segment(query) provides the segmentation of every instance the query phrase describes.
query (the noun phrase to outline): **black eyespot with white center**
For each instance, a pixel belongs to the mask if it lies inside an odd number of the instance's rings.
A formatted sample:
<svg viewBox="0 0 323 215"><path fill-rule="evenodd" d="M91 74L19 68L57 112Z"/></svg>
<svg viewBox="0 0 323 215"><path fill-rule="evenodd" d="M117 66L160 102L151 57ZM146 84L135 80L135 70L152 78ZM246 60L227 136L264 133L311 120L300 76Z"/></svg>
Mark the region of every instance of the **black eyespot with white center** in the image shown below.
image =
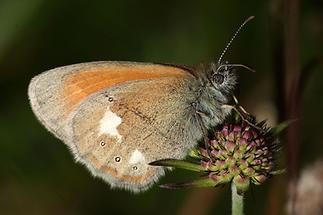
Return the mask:
<svg viewBox="0 0 323 215"><path fill-rule="evenodd" d="M117 161L117 163L121 162L121 157L120 156L116 156L114 159L116 163Z"/></svg>
<svg viewBox="0 0 323 215"><path fill-rule="evenodd" d="M108 92L104 92L104 96L106 97L109 102L113 102L114 100L113 96L109 95L109 93Z"/></svg>
<svg viewBox="0 0 323 215"><path fill-rule="evenodd" d="M106 145L106 142L104 141L100 141L100 144L102 147Z"/></svg>
<svg viewBox="0 0 323 215"><path fill-rule="evenodd" d="M109 102L113 102L114 100L114 98L110 96L108 96L108 100Z"/></svg>
<svg viewBox="0 0 323 215"><path fill-rule="evenodd" d="M134 171L138 170L138 167L137 166L133 166L132 168Z"/></svg>

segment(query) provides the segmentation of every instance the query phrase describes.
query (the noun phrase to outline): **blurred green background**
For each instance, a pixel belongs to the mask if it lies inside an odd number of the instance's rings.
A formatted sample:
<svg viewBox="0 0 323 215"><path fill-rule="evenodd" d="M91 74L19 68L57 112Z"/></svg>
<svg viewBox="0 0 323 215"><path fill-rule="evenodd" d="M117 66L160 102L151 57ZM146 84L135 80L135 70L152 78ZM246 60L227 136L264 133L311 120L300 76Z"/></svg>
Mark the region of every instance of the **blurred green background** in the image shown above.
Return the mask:
<svg viewBox="0 0 323 215"><path fill-rule="evenodd" d="M230 198L229 187L222 187L211 190L165 190L155 186L147 192L136 195L124 191L112 190L103 181L93 178L83 166L75 163L67 147L44 129L36 119L31 110L27 96L27 86L32 77L46 70L56 67L75 63L102 60L117 60L171 63L193 65L205 62L216 61L226 44L242 21L250 15L255 15L256 19L249 23L234 42L224 59L234 63L242 63L255 69L258 73L239 72L240 79L239 96L242 104L261 119L267 119L273 125L287 114L282 109L282 93L277 86L282 80L285 69L284 64L284 48L287 41L284 37L285 9L289 7L288 1L231 1L154 1L150 0L138 1L97 1L21 0L0 0L0 90L1 94L0 117L0 214L228 214L230 210ZM323 81L322 66L314 65L300 99L299 166L302 167L314 161L323 155L322 137ZM302 68L314 59L322 59L323 39L323 2L319 0L300 1L298 22L299 28L297 45L299 49L299 61L293 62ZM262 186L254 187L247 193L246 214L284 214L286 204L287 174L270 179ZM176 170L167 174L160 183L179 181L192 177L185 171Z"/></svg>

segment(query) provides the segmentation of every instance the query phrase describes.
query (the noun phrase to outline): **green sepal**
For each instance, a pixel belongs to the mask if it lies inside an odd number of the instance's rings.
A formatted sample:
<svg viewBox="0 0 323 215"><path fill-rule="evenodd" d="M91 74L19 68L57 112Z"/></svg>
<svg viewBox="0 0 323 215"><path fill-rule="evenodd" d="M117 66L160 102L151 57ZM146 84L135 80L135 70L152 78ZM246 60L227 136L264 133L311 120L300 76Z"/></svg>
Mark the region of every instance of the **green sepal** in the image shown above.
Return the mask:
<svg viewBox="0 0 323 215"><path fill-rule="evenodd" d="M193 148L189 151L188 156L189 156L193 158L195 158L200 159L200 155L197 149L195 148Z"/></svg>
<svg viewBox="0 0 323 215"><path fill-rule="evenodd" d="M246 192L249 188L250 184L250 180L249 177L243 177L239 175L235 177L234 177L232 181L232 183L234 183L236 187L237 191L238 194L241 195Z"/></svg>

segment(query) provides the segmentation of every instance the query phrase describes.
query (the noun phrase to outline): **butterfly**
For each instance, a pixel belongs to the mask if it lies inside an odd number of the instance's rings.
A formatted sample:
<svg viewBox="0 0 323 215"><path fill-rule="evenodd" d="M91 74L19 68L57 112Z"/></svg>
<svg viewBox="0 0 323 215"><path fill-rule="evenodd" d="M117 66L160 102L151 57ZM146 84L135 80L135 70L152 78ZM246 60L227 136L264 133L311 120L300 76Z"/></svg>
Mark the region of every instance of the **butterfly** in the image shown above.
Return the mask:
<svg viewBox="0 0 323 215"><path fill-rule="evenodd" d="M149 166L152 161L168 158L183 159L186 155L188 150L195 146L208 129L221 123L232 110L226 106L228 102L236 84L236 76L233 71L234 67L245 66L238 64L221 63L222 57L236 35L249 18L240 27L223 52L218 62L191 67L168 64L110 61L105 61L76 64L53 69L40 74L33 78L29 84L28 93L32 109L39 120L47 129L66 144L74 156L76 161L85 165L94 176L101 178L113 187L121 188L136 192L147 190L166 172L164 167Z"/></svg>

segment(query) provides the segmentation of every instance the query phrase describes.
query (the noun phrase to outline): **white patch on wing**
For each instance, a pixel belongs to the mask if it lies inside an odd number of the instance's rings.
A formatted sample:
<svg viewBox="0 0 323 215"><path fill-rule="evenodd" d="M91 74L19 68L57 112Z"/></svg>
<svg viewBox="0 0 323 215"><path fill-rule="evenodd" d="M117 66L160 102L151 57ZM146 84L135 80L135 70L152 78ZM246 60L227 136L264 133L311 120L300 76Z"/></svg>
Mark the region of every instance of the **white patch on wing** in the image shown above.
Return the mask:
<svg viewBox="0 0 323 215"><path fill-rule="evenodd" d="M136 149L132 154L129 160L130 165L131 164L135 164L141 161L144 161L145 159L144 155L138 150Z"/></svg>
<svg viewBox="0 0 323 215"><path fill-rule="evenodd" d="M104 116L100 121L99 131L99 135L104 134L114 137L118 139L118 141L121 141L122 137L119 133L117 129L118 126L122 123L122 119L116 114L111 111L109 107L108 107L107 111L106 111Z"/></svg>

